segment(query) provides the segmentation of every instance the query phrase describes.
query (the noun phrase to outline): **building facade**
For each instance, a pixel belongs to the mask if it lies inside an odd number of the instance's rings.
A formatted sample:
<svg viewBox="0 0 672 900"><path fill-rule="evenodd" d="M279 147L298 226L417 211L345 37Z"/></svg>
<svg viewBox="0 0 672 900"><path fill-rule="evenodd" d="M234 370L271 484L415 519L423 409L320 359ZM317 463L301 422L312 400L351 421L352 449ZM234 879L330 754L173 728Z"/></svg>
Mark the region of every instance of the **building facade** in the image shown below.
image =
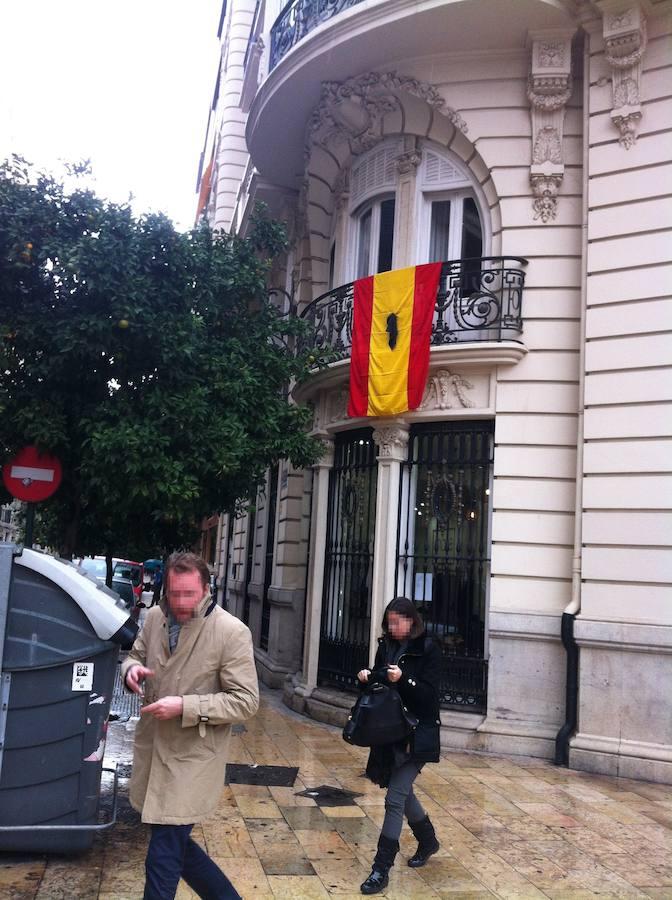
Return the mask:
<svg viewBox="0 0 672 900"><path fill-rule="evenodd" d="M251 624L262 680L283 690L288 705L315 717L340 722L351 704L354 673L373 658L384 605L399 593L414 599L443 650L442 739L447 746L552 757L587 770L672 782L672 531L670 225L672 109L671 13L669 0L297 0L230 0L223 15L221 67L203 154L200 209L214 227L243 231L258 200L287 225L291 248L273 272L275 297L309 323L313 345L331 348L333 361L294 391L294 401L313 405L313 432L324 442L324 455L312 471L296 471L281 461L245 517L222 521L218 534L218 580L230 609ZM347 417L354 279L431 261L442 263L425 394L418 410L391 419Z"/></svg>

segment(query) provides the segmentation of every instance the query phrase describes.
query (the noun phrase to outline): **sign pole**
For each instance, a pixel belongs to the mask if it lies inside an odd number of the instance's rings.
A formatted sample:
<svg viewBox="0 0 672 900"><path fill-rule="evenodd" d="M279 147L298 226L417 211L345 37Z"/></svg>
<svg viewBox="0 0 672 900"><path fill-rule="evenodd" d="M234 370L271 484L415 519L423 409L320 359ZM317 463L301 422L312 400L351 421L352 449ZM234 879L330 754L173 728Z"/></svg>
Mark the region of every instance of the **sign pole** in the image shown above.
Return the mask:
<svg viewBox="0 0 672 900"><path fill-rule="evenodd" d="M34 518L35 516L35 504L28 501L26 511L24 545L28 548L32 548L33 544Z"/></svg>

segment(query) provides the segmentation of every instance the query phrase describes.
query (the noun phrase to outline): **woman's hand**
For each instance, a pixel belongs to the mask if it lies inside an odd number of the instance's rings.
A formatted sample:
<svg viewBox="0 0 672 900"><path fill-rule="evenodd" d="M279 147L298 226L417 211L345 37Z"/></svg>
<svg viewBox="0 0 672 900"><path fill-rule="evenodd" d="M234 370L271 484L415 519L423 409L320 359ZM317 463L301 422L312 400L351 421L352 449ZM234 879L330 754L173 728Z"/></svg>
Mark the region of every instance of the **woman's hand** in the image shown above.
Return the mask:
<svg viewBox="0 0 672 900"><path fill-rule="evenodd" d="M390 682L395 683L399 681L402 675L402 670L396 665L389 665L387 668L387 677Z"/></svg>
<svg viewBox="0 0 672 900"><path fill-rule="evenodd" d="M361 669L357 674L357 679L362 683L367 683L369 678L370 673L370 669Z"/></svg>

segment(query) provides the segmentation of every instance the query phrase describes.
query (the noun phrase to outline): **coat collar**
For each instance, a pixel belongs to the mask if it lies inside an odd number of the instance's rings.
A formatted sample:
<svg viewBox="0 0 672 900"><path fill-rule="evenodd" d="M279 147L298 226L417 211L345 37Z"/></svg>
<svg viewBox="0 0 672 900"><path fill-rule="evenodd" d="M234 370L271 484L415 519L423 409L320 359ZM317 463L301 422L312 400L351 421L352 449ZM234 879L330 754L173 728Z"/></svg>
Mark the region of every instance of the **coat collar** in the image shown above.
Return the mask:
<svg viewBox="0 0 672 900"><path fill-rule="evenodd" d="M424 630L420 635L410 640L406 649L403 654L404 656L409 655L423 655L425 650L425 645L426 633ZM378 640L379 645L382 645L385 641L385 636L381 636Z"/></svg>

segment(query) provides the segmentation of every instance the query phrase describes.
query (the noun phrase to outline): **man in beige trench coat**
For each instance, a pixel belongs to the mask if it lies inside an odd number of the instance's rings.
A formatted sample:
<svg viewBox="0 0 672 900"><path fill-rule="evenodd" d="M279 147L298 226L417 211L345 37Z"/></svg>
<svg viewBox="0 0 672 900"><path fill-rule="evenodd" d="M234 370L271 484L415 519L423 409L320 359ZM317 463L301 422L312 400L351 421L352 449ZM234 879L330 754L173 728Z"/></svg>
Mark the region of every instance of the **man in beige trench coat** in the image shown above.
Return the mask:
<svg viewBox="0 0 672 900"><path fill-rule="evenodd" d="M190 837L192 826L215 811L222 792L231 724L248 719L256 713L259 701L258 683L249 628L214 603L209 594L209 573L205 562L193 553L174 553L166 563L165 594L159 606L150 608L143 628L122 667L122 678L129 689L145 696L136 732L132 775L129 790L131 804L153 828L145 863L146 877L144 900L173 900L181 876L200 897L210 900L227 900L240 897L222 871Z"/></svg>

